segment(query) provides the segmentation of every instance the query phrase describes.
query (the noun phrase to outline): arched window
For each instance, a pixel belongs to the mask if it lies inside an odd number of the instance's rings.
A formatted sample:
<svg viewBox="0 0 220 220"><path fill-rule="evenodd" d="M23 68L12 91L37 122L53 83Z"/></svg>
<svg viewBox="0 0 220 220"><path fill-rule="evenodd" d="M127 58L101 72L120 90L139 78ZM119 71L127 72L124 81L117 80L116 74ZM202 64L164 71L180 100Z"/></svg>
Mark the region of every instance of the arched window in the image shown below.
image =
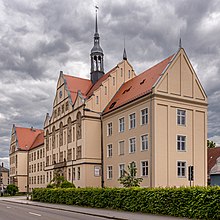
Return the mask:
<svg viewBox="0 0 220 220"><path fill-rule="evenodd" d="M59 146L62 146L63 144L63 124L64 123L60 122L59 133Z"/></svg>
<svg viewBox="0 0 220 220"><path fill-rule="evenodd" d="M76 124L76 134L77 132L76 136L77 140L82 138L82 134L80 133L82 133L81 128L81 112L79 112L77 113Z"/></svg>
<svg viewBox="0 0 220 220"><path fill-rule="evenodd" d="M52 130L52 148L55 148L55 125Z"/></svg>
<svg viewBox="0 0 220 220"><path fill-rule="evenodd" d="M67 129L67 142L70 143L72 142L72 128L71 119L69 116L68 120L67 124L68 122Z"/></svg>
<svg viewBox="0 0 220 220"><path fill-rule="evenodd" d="M46 134L46 150L49 151L49 131L47 129Z"/></svg>

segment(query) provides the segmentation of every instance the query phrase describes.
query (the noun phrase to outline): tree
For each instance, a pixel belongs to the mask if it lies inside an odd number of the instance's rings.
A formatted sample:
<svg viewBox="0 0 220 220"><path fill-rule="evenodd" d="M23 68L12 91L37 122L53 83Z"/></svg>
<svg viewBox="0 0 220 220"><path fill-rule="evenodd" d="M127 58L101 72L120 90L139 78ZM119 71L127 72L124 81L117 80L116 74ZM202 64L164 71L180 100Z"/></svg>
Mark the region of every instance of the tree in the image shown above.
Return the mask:
<svg viewBox="0 0 220 220"><path fill-rule="evenodd" d="M61 183L60 187L63 188L75 188L75 185L72 183L66 180L65 181Z"/></svg>
<svg viewBox="0 0 220 220"><path fill-rule="evenodd" d="M12 196L13 196L19 191L17 186L13 184L9 184L7 187L7 191L9 195L10 194Z"/></svg>
<svg viewBox="0 0 220 220"><path fill-rule="evenodd" d="M216 147L216 143L212 141L208 140L207 141L207 147L210 148L215 148Z"/></svg>
<svg viewBox="0 0 220 220"><path fill-rule="evenodd" d="M66 180L65 179L60 173L60 170L58 170L54 172L54 176L53 178L47 186L47 188L60 188L58 187L65 188L75 188L75 185L72 183Z"/></svg>
<svg viewBox="0 0 220 220"><path fill-rule="evenodd" d="M124 171L124 175L117 180L121 183L119 184L121 184L125 187L139 187L141 182L144 180L141 178L136 178L137 170L138 169L134 166L135 164L133 161L128 167L128 173L125 169Z"/></svg>

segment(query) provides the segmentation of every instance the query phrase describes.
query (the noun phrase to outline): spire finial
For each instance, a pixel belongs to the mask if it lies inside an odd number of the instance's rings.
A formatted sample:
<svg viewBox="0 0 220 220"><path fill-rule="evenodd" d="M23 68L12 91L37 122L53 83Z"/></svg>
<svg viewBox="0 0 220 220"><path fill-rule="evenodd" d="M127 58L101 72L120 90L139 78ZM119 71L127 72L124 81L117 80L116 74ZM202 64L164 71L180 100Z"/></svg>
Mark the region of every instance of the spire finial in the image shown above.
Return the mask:
<svg viewBox="0 0 220 220"><path fill-rule="evenodd" d="M183 48L182 47L182 43L181 38L180 36L179 43L179 49Z"/></svg>
<svg viewBox="0 0 220 220"><path fill-rule="evenodd" d="M97 16L99 7L97 5L95 6L96 10L96 15L95 28L95 33L98 33L98 25Z"/></svg>
<svg viewBox="0 0 220 220"><path fill-rule="evenodd" d="M125 36L124 38L124 47L123 56L123 60L127 60L127 56L125 46Z"/></svg>

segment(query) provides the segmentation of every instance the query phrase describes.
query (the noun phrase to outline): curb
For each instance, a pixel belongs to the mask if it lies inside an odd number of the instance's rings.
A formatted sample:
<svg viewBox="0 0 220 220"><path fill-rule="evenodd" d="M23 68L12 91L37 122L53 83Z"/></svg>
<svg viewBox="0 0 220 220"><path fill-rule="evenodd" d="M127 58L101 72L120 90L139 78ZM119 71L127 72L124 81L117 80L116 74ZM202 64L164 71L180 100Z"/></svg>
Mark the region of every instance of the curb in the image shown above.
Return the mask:
<svg viewBox="0 0 220 220"><path fill-rule="evenodd" d="M101 214L94 214L86 212L76 211L63 208L59 208L59 210L71 212L81 214L92 216L95 216L104 218L108 219L121 220L131 220L127 218L121 218L113 216L108 216ZM20 202L5 200L0 200L2 201L10 203L16 203L26 205L28 205L40 207L51 209L53 209L57 210L57 208L48 206L44 206L39 204L32 204L28 202ZM46 205L51 203L43 203L46 204ZM59 205L65 205L63 204L56 204Z"/></svg>

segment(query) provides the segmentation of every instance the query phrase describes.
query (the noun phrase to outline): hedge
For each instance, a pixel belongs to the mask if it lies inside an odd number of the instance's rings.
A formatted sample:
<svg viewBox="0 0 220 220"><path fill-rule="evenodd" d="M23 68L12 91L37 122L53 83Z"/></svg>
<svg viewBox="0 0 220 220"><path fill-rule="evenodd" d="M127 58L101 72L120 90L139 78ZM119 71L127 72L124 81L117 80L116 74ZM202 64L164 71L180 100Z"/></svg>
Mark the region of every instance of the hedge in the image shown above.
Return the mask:
<svg viewBox="0 0 220 220"><path fill-rule="evenodd" d="M152 214L167 215L179 217L202 219L220 219L220 187L195 187L165 188L88 188L79 188L63 189L59 188L55 189L33 189L33 200L36 201L51 203L55 203L100 208L107 208L127 211L136 212L140 212Z"/></svg>

